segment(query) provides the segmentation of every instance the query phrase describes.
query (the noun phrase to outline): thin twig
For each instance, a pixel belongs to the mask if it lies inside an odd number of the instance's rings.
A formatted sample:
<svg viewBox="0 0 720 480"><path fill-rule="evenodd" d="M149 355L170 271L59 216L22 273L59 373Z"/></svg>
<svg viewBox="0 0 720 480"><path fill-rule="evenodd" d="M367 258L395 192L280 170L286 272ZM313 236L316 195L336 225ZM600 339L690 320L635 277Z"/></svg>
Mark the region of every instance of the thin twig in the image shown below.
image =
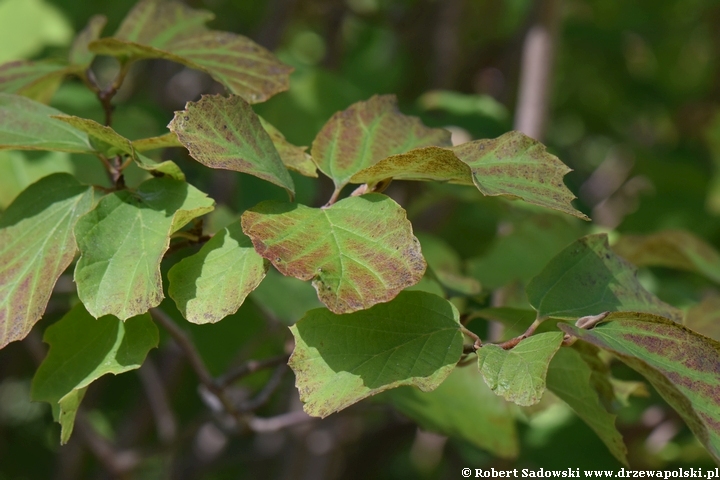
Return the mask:
<svg viewBox="0 0 720 480"><path fill-rule="evenodd" d="M256 410L265 404L280 385L283 377L288 368L284 363L277 366L270 379L257 395L253 398L241 405L239 409L242 412L248 412Z"/></svg>
<svg viewBox="0 0 720 480"><path fill-rule="evenodd" d="M497 345L505 350L511 349L523 340L527 338L532 335L537 328L542 322L542 319L536 319L528 328L524 333L520 335L505 342L499 344Z"/></svg>
<svg viewBox="0 0 720 480"><path fill-rule="evenodd" d="M482 346L482 342L478 335L468 329L463 325L461 325L461 331L466 335L470 337L474 340L474 342L472 346L474 351L478 349Z"/></svg>
<svg viewBox="0 0 720 480"><path fill-rule="evenodd" d="M264 418L254 417L250 418L248 424L251 430L255 432L273 432L292 426L310 421L315 420L315 417L311 417L302 410L298 410L268 418Z"/></svg>
<svg viewBox="0 0 720 480"><path fill-rule="evenodd" d="M122 450L118 451L111 443L102 436L98 434L84 415L82 411L79 411L75 421L75 429L91 452L96 456L108 472L116 476L120 476L134 470L142 460L142 456L137 452L133 450Z"/></svg>
<svg viewBox="0 0 720 480"><path fill-rule="evenodd" d="M174 416L164 388L164 384L156 367L154 362L150 358L146 358L138 373L145 391L151 411L154 417L158 437L162 442L167 444L172 442L176 435L177 431L177 423Z"/></svg>
<svg viewBox="0 0 720 480"><path fill-rule="evenodd" d="M218 385L222 387L226 387L235 381L246 376L261 370L282 364L286 364L290 355L284 354L261 360L251 360L236 367L224 374L220 376L217 380Z"/></svg>
<svg viewBox="0 0 720 480"><path fill-rule="evenodd" d="M337 200L338 199L342 189L340 188L336 188L328 201L323 207L323 208L327 208L333 205Z"/></svg>

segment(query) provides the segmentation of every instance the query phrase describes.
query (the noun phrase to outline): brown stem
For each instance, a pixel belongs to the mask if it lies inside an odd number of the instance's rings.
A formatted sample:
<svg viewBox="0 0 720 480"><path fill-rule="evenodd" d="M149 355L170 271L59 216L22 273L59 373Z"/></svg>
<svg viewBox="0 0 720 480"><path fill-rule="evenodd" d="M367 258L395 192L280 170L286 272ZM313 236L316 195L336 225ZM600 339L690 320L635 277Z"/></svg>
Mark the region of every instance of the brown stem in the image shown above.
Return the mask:
<svg viewBox="0 0 720 480"><path fill-rule="evenodd" d="M337 200L338 199L342 189L342 187L340 187L335 189L332 195L328 201L322 208L326 208L332 206Z"/></svg>
<svg viewBox="0 0 720 480"><path fill-rule="evenodd" d="M273 432L298 424L314 420L316 419L310 416L302 410L298 410L268 418L262 418L254 417L250 418L248 423L251 430L255 432Z"/></svg>
<svg viewBox="0 0 720 480"><path fill-rule="evenodd" d="M497 345L505 350L511 349L523 340L531 336L540 324L542 322L541 319L536 319L528 328L523 334L507 341Z"/></svg>
<svg viewBox="0 0 720 480"><path fill-rule="evenodd" d="M468 329L463 325L461 327L461 331L466 335L470 337L474 340L474 342L472 346L473 350L474 351L478 349L482 346L482 342L478 335Z"/></svg>

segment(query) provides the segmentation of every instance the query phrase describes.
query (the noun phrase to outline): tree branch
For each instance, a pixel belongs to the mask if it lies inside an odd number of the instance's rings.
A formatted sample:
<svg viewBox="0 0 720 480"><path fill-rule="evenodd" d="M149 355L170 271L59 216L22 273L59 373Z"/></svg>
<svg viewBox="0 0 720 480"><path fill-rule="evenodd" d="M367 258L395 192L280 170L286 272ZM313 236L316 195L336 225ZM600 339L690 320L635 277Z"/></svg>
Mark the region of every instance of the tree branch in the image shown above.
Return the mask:
<svg viewBox="0 0 720 480"><path fill-rule="evenodd" d="M218 378L217 383L222 387L226 387L235 381L246 376L261 370L283 364L286 364L290 355L284 354L261 360L251 360L232 369Z"/></svg>

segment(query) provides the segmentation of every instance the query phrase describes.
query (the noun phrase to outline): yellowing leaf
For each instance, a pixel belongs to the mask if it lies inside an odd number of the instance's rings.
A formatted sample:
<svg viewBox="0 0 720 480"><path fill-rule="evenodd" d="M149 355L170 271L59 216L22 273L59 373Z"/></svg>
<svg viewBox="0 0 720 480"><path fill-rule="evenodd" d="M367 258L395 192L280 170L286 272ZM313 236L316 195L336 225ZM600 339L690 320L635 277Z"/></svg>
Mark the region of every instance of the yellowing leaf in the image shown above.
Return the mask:
<svg viewBox="0 0 720 480"><path fill-rule="evenodd" d="M422 292L403 292L391 302L377 305L367 310L345 315L334 314L324 309L311 310L291 328L296 344L289 363L296 376L296 384L306 412L314 416L326 417L371 395L403 385L414 385L425 391L434 390L451 372L462 355L462 338L458 312L452 304L438 296Z"/></svg>
<svg viewBox="0 0 720 480"><path fill-rule="evenodd" d="M160 58L170 60L207 73L227 87L229 91L243 97L247 102L254 103L265 101L273 95L288 88L288 79L292 68L279 62L273 54L246 37L232 33L209 30L203 25L215 16L210 12L192 9L178 1L150 0L141 0L129 13L113 37L100 39L90 43L89 50L95 53L129 59Z"/></svg>
<svg viewBox="0 0 720 480"><path fill-rule="evenodd" d="M269 260L281 273L305 280L312 280L320 300L334 313L346 313L367 308L378 303L390 301L403 289L419 282L427 266L421 254L418 240L412 235L412 227L403 209L390 198L380 194L370 194L341 200L328 208L311 208L303 205L271 201L261 203L245 212L241 219L243 230L251 239L258 253Z"/></svg>
<svg viewBox="0 0 720 480"><path fill-rule="evenodd" d="M48 61L31 61L21 60L0 65L0 92L5 93L21 95L42 103L49 103L52 97L62 81L66 76L78 70L63 63Z"/></svg>
<svg viewBox="0 0 720 480"><path fill-rule="evenodd" d="M318 177L316 166L311 157L306 151L307 147L300 147L293 145L285 139L284 135L275 127L266 121L261 117L259 117L262 126L270 137L282 161L286 167L305 176L312 177Z"/></svg>
<svg viewBox="0 0 720 480"><path fill-rule="evenodd" d="M42 316L57 279L73 260L77 249L73 229L79 217L87 212L92 206L93 196L91 187L81 185L72 175L58 172L42 179L21 193L0 219L0 349L12 341L23 339Z"/></svg>
<svg viewBox="0 0 720 480"><path fill-rule="evenodd" d="M355 103L345 110L337 113L325 124L314 140L311 149L311 155L321 171L333 180L338 191L351 180L351 177L358 172L373 165L384 158L407 151L414 148L434 145L443 146L450 146L450 133L443 129L435 129L424 126L418 118L403 115L398 110L396 98L391 95L374 96L366 101Z"/></svg>

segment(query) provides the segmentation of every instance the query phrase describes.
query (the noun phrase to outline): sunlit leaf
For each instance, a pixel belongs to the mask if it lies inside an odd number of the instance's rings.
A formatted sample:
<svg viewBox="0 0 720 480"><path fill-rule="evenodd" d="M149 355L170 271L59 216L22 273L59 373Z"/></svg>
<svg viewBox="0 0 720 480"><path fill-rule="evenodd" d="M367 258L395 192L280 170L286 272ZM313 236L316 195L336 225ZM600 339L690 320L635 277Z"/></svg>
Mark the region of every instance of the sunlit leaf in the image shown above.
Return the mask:
<svg viewBox="0 0 720 480"><path fill-rule="evenodd" d="M366 101L355 103L345 110L337 113L326 123L313 141L311 155L321 171L331 178L338 190L348 183L353 175L389 156L405 152L414 148L434 145L443 146L450 146L450 133L443 129L435 129L424 126L418 118L404 115L398 111L396 98L391 95L374 96Z"/></svg>
<svg viewBox="0 0 720 480"><path fill-rule="evenodd" d="M183 145L178 139L175 133L171 132L160 136L140 139L132 141L132 145L136 152L143 152L149 150L166 148L171 147L182 147Z"/></svg>
<svg viewBox="0 0 720 480"><path fill-rule="evenodd" d="M197 324L214 323L237 311L247 296L263 279L267 270L266 260L256 253L250 240L243 234L239 223L234 223L218 233L195 254L185 258L171 268L168 273L169 285L168 292L185 318L189 321Z"/></svg>
<svg viewBox="0 0 720 480"><path fill-rule="evenodd" d="M47 150L63 151L73 153L89 153L94 151L87 134L63 122L50 117L54 115L61 115L62 112L22 96L0 93L0 149Z"/></svg>
<svg viewBox="0 0 720 480"><path fill-rule="evenodd" d="M590 330L580 329L571 325L561 324L560 328L567 333L612 353L645 377L668 403L681 415L690 429L703 444L715 461L720 461L720 343L696 333L674 322L654 315L630 312L617 312L609 315L603 323Z"/></svg>
<svg viewBox="0 0 720 480"><path fill-rule="evenodd" d="M473 368L456 368L441 385L431 392L423 392L413 387L402 387L383 393L382 398L389 401L395 408L415 421L424 429L454 438L463 440L502 458L516 458L518 453L518 443L514 417L507 402L493 393L484 382L478 371Z"/></svg>
<svg viewBox="0 0 720 480"><path fill-rule="evenodd" d="M245 212L242 217L242 229L251 239L258 253L272 262L281 273L305 280L312 280L321 301L334 313L346 313L367 308L377 303L390 301L403 289L415 284L422 278L426 265L420 251L419 243L412 233L412 227L403 209L390 198L380 194L370 194L341 200L328 208L311 208L303 205L271 201L263 202Z"/></svg>
<svg viewBox="0 0 720 480"><path fill-rule="evenodd" d="M605 311L633 311L650 313L663 316L679 322L682 318L682 312L663 302L642 287L636 277L636 269L626 261L619 257L610 249L606 234L585 236L567 247L550 261L541 273L530 282L527 287L528 298L541 317L551 317L573 319L588 315L595 315Z"/></svg>
<svg viewBox="0 0 720 480"><path fill-rule="evenodd" d="M545 378L550 361L559 348L563 338L562 332L548 332L531 336L523 340L510 350L505 350L496 345L490 344L482 346L477 352L479 369L487 385L498 395L521 406L529 406L538 402L545 390L546 382Z"/></svg>
<svg viewBox="0 0 720 480"><path fill-rule="evenodd" d="M78 304L60 320L45 330L44 341L50 345L49 353L38 369L33 380L31 395L33 401L50 402L55 420L61 424L61 444L66 444L71 434L76 414L86 388L95 380L107 374L118 374L139 368L150 349L157 347L159 339L158 330L148 314L132 318L123 322L111 316L95 319L83 308L82 304Z"/></svg>
<svg viewBox="0 0 720 480"><path fill-rule="evenodd" d="M136 191L122 190L105 196L94 209L80 219L74 229L81 255L76 265L75 276L79 296L89 312L97 318L111 313L123 320L147 312L149 308L157 306L163 297L160 262L169 245L169 236L193 219L212 210L214 202L204 194L187 183L167 178L155 178L142 183Z"/></svg>
<svg viewBox="0 0 720 480"><path fill-rule="evenodd" d="M312 177L318 177L316 166L311 157L306 151L308 147L299 147L288 142L280 131L261 117L259 117L261 124L270 137L282 161L286 167L305 176Z"/></svg>
<svg viewBox="0 0 720 480"><path fill-rule="evenodd" d="M403 292L391 302L377 305L367 310L345 315L338 315L323 309L312 310L291 328L296 344L289 363L296 376L296 383L306 412L314 416L325 417L376 393L403 385L414 385L425 391L433 390L449 375L462 354L462 339L458 312L452 304L437 296L422 292Z"/></svg>
<svg viewBox="0 0 720 480"><path fill-rule="evenodd" d="M232 33L209 30L203 25L215 16L210 12L192 9L180 2L157 0L141 0L129 13L113 37L96 40L88 48L95 53L128 59L161 58L177 62L205 72L227 87L229 91L243 97L247 102L254 103L265 101L273 95L288 89L288 78L292 68L279 62L273 54L246 37Z"/></svg>
<svg viewBox="0 0 720 480"><path fill-rule="evenodd" d="M645 236L631 235L623 235L613 247L615 252L637 266L656 266L674 268L698 273L713 281L720 283L720 254L710 245L700 238L687 231L679 230L668 230Z"/></svg>
<svg viewBox="0 0 720 480"><path fill-rule="evenodd" d="M65 64L49 61L29 61L21 60L0 65L0 93L4 93L21 95L43 103L48 103L64 78L77 70Z"/></svg>
<svg viewBox="0 0 720 480"><path fill-rule="evenodd" d="M616 415L609 413L601 402L598 392L594 389L591 380L593 371L579 352L571 348L561 348L553 358L549 366L546 380L548 389L568 404L584 422L588 424L608 448L615 458L627 466L627 449L620 434L615 425Z"/></svg>
<svg viewBox="0 0 720 480"><path fill-rule="evenodd" d="M218 168L237 171L253 175L294 192L294 184L278 153L269 135L262 126L259 119L248 103L238 96L205 95L199 102L188 102L184 111L178 111L168 127L177 135L180 142L190 151L190 155L202 164L212 168Z"/></svg>
<svg viewBox="0 0 720 480"><path fill-rule="evenodd" d="M0 349L12 341L23 339L43 314L57 279L73 260L76 252L76 243L72 230L79 217L91 209L93 199L92 188L82 185L70 174L58 173L42 179L21 193L0 219Z"/></svg>
<svg viewBox="0 0 720 480"><path fill-rule="evenodd" d="M96 55L88 50L88 46L91 42L97 40L100 36L107 22L107 18L102 15L94 15L89 20L85 28L79 32L75 38L68 54L68 58L71 64L77 65L83 67L89 67Z"/></svg>
<svg viewBox="0 0 720 480"><path fill-rule="evenodd" d="M371 166L363 169L351 177L350 183L374 183L389 178L399 180L436 181L464 185L473 185L471 168L457 157L451 148L444 148L433 146L428 146L411 150L405 153L396 154L383 159Z"/></svg>

